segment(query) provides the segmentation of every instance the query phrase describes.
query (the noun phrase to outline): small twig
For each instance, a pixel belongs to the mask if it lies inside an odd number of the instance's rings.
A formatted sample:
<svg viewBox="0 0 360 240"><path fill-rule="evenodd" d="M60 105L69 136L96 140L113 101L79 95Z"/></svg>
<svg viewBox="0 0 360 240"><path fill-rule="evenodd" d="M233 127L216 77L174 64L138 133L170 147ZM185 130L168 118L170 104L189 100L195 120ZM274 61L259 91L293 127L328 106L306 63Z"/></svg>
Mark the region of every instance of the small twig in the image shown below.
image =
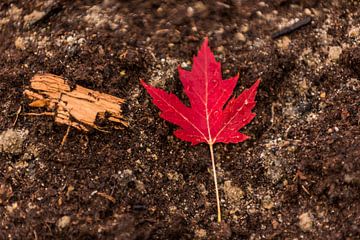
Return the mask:
<svg viewBox="0 0 360 240"><path fill-rule="evenodd" d="M103 192L96 192L96 194L108 200L114 204L116 203L116 202L115 198Z"/></svg>
<svg viewBox="0 0 360 240"><path fill-rule="evenodd" d="M13 124L13 128L15 126L18 120L19 114L21 113L22 107L23 106L20 106L16 113L16 116Z"/></svg>
<svg viewBox="0 0 360 240"><path fill-rule="evenodd" d="M44 112L42 113L24 113L21 115L34 116L45 116L43 115L48 116L53 116L56 114L52 112Z"/></svg>
<svg viewBox="0 0 360 240"><path fill-rule="evenodd" d="M302 189L309 195L311 195L309 191L306 189L304 185L301 185Z"/></svg>
<svg viewBox="0 0 360 240"><path fill-rule="evenodd" d="M290 130L292 127L293 126L289 126L285 131L285 135L284 133L285 139L288 139L288 135Z"/></svg>
<svg viewBox="0 0 360 240"><path fill-rule="evenodd" d="M38 238L36 230L33 230L34 236L34 240L38 240Z"/></svg>
<svg viewBox="0 0 360 240"><path fill-rule="evenodd" d="M65 143L67 138L70 131L71 126L69 124L66 132L64 136L60 145L60 150L62 148Z"/></svg>
<svg viewBox="0 0 360 240"><path fill-rule="evenodd" d="M30 26L34 25L48 21L49 18L57 14L63 10L63 6L61 4L57 3L53 5L48 9L46 10L44 15L41 18L37 19L36 20L29 23Z"/></svg>
<svg viewBox="0 0 360 240"><path fill-rule="evenodd" d="M312 18L310 17L305 17L305 18L301 20L296 22L290 26L284 28L272 34L272 38L275 39L282 36L289 34L295 31L308 24L312 21Z"/></svg>
<svg viewBox="0 0 360 240"><path fill-rule="evenodd" d="M231 7L231 6L222 2L218 1L217 0L216 4L227 9L230 9Z"/></svg>

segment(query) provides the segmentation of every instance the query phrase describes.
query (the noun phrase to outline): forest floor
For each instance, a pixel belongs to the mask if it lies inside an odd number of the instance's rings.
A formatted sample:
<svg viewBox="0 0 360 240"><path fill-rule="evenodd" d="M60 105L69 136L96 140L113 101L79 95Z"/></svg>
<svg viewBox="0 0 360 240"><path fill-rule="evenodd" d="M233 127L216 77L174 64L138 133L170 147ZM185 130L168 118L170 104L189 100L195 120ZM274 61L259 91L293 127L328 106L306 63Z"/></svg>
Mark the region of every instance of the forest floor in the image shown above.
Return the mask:
<svg viewBox="0 0 360 240"><path fill-rule="evenodd" d="M21 1L3 0L0 4L0 239L258 239L360 239L360 2L356 0L343 1L289 0L260 1L246 0L192 1L89 1L73 1L41 0ZM206 144L193 146L172 136L176 127L160 118L157 110L138 81L142 79L186 99L177 72L177 66L191 69L192 60L206 35L213 51L221 63L224 79L240 72L240 79L235 90L235 96L259 78L261 82L257 96L256 117L243 131L252 138L240 144L216 144L215 150L224 222L220 225L216 223L216 203L209 151ZM78 85L126 99L123 110L130 127L105 133L95 130L85 133L75 129L71 130L64 145L59 148L68 126L55 124L50 116L30 116L25 113L46 111L28 107L29 101L23 94L34 74L42 72L59 75ZM309 23L293 32L274 39L271 35L297 22L310 19Z"/></svg>

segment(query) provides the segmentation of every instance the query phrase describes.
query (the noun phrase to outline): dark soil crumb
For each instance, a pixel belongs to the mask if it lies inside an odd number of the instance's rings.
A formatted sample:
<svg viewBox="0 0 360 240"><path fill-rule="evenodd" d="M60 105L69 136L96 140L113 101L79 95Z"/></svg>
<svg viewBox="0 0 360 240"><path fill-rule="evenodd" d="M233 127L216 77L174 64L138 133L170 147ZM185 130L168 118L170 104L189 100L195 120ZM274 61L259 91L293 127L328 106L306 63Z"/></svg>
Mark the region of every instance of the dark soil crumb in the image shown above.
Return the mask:
<svg viewBox="0 0 360 240"><path fill-rule="evenodd" d="M5 0L0 3L0 239L304 239L360 239L360 226L360 2L355 0L343 1L286 0L266 1L235 0L207 1L117 1L113 0L95 1L21 1ZM186 101L176 69L178 65L191 69L191 60L206 35L221 64L224 77L229 77L240 71L240 80L234 94L248 87L258 78L262 79L257 98L256 119L243 131L253 137L242 144L219 144L214 147L218 167L224 223L219 226L216 222L215 194L211 174L209 153L206 145L192 146L175 138L172 133L176 127L159 118L158 112L139 83L139 78L173 92ZM62 76L71 83L126 99L125 114L130 124L128 128L107 133L96 131L85 133L75 130L70 131L64 146L59 148L67 127L54 124L52 117L23 115L29 112L42 112L28 107L28 102L22 93L36 72L47 72ZM270 35L310 15L312 22L290 34L274 40Z"/></svg>

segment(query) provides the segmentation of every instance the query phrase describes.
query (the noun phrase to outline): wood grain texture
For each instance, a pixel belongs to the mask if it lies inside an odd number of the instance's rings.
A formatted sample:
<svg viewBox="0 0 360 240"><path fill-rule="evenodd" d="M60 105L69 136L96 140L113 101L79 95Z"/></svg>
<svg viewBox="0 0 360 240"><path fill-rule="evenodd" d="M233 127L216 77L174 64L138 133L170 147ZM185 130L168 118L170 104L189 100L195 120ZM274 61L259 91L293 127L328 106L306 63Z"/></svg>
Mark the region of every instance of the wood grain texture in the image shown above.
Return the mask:
<svg viewBox="0 0 360 240"><path fill-rule="evenodd" d="M106 130L96 124L97 120L104 120L125 126L129 126L122 115L121 105L125 100L114 96L96 91L77 85L72 90L66 80L59 76L47 73L43 74L37 74L30 80L31 84L29 89L25 90L24 93L29 99L34 100L28 105L32 107L45 107L50 111L54 111L55 121L56 123L68 125L86 132L93 128L103 131Z"/></svg>

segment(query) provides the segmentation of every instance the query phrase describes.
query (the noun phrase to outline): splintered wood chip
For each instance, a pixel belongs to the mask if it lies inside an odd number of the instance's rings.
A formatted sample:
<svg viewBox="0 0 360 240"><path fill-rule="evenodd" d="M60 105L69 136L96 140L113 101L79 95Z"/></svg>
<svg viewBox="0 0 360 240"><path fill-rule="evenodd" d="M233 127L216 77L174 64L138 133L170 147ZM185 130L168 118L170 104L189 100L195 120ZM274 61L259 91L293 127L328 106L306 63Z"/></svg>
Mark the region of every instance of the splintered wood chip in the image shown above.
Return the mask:
<svg viewBox="0 0 360 240"><path fill-rule="evenodd" d="M46 112L38 115L53 115L56 123L67 125L86 132L93 128L103 131L106 130L101 126L97 125L97 123L106 121L114 123L115 125L119 127L119 125L128 126L128 124L123 117L120 105L124 103L124 99L118 98L111 95L88 89L78 85L71 87L66 80L59 76L47 73L43 74L37 74L30 80L31 84L29 89L25 90L24 94L33 101L28 106L35 107L45 107L52 113Z"/></svg>

